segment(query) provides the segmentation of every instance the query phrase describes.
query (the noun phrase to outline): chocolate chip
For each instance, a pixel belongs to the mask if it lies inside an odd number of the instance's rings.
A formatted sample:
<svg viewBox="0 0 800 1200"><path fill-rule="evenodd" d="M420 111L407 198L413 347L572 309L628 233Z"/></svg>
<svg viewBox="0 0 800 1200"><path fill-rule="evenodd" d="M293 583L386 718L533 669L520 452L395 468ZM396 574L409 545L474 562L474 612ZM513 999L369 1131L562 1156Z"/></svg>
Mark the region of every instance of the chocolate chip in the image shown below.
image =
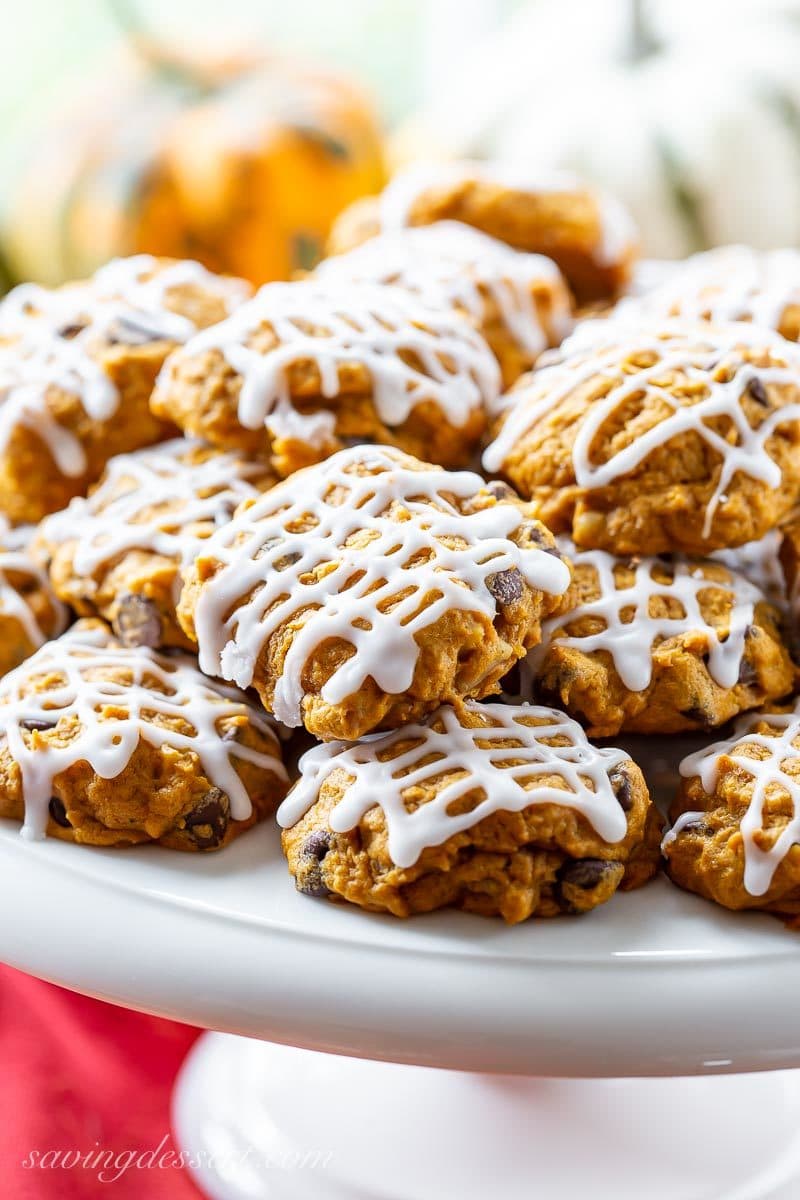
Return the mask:
<svg viewBox="0 0 800 1200"><path fill-rule="evenodd" d="M58 336L59 336L65 339L72 339L80 334L86 327L84 324L78 323L71 323L61 327L58 331Z"/></svg>
<svg viewBox="0 0 800 1200"><path fill-rule="evenodd" d="M521 598L524 592L524 579L516 567L511 569L495 573L487 578L487 587L499 604L503 606L513 604Z"/></svg>
<svg viewBox="0 0 800 1200"><path fill-rule="evenodd" d="M54 728L58 722L35 718L29 718L20 721L20 728L30 732L43 732Z"/></svg>
<svg viewBox="0 0 800 1200"><path fill-rule="evenodd" d="M677 832L677 836L688 833L701 837L709 836L713 832L710 826L703 820L697 818L683 824Z"/></svg>
<svg viewBox="0 0 800 1200"><path fill-rule="evenodd" d="M619 866L616 862L593 858L577 859L563 867L559 873L560 883L586 890L594 890L610 873L617 873Z"/></svg>
<svg viewBox="0 0 800 1200"><path fill-rule="evenodd" d="M547 550L554 550L543 528L539 524L529 524L524 525L524 531L528 542Z"/></svg>
<svg viewBox="0 0 800 1200"><path fill-rule="evenodd" d="M207 792L185 818L185 825L199 849L208 849L218 847L223 840L228 827L230 816L230 805L228 797L221 789L214 787Z"/></svg>
<svg viewBox="0 0 800 1200"><path fill-rule="evenodd" d="M747 393L756 403L764 407L769 407L769 401L767 393L763 383L757 378L753 378L747 386Z"/></svg>
<svg viewBox="0 0 800 1200"><path fill-rule="evenodd" d="M285 570L294 565L300 560L302 556L300 552L292 552L273 562L272 567L280 571Z"/></svg>
<svg viewBox="0 0 800 1200"><path fill-rule="evenodd" d="M502 481L497 480L492 482L487 485L490 493L498 500L518 500L517 494L509 485Z"/></svg>
<svg viewBox="0 0 800 1200"><path fill-rule="evenodd" d="M146 597L131 592L120 597L118 610L112 623L114 631L124 645L131 647L147 647L154 648L159 646L162 634L161 618L155 603Z"/></svg>
<svg viewBox="0 0 800 1200"><path fill-rule="evenodd" d="M743 657L740 666L737 679L738 683L745 686L752 686L759 684L759 675L755 665L748 657Z"/></svg>
<svg viewBox="0 0 800 1200"><path fill-rule="evenodd" d="M318 830L313 832L308 836L303 844L302 852L303 857L312 858L319 862L321 862L329 851L332 843L330 833L324 830Z"/></svg>
<svg viewBox="0 0 800 1200"><path fill-rule="evenodd" d="M703 728L710 728L714 726L716 719L715 713L711 710L699 703L680 710L682 715L695 724Z"/></svg>
<svg viewBox="0 0 800 1200"><path fill-rule="evenodd" d="M71 824L67 816L64 804L58 797L52 796L49 802L49 812L51 817L55 823L64 828L70 828Z"/></svg>
<svg viewBox="0 0 800 1200"><path fill-rule="evenodd" d="M631 781L629 775L623 769L618 769L609 774L609 780L620 806L624 812L629 812L633 806L633 798Z"/></svg>
<svg viewBox="0 0 800 1200"><path fill-rule="evenodd" d="M331 835L325 830L318 830L311 833L304 841L301 851L301 856L305 861L302 872L296 881L297 890L305 895L318 898L322 898L331 894L331 890L324 882L321 869L321 864L331 847L332 843Z"/></svg>

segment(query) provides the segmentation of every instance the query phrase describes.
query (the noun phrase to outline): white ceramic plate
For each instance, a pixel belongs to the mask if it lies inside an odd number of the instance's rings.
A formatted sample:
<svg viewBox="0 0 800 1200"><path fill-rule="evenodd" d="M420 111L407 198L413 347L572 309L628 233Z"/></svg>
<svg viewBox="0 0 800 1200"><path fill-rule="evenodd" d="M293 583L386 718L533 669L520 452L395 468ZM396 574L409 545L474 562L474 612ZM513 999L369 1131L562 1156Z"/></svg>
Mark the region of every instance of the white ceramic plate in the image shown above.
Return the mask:
<svg viewBox="0 0 800 1200"><path fill-rule="evenodd" d="M191 856L150 847L105 851L50 841L26 843L12 824L0 821L0 958L37 975L99 997L213 1028L306 1047L384 1060L473 1070L560 1075L658 1075L800 1066L800 1025L795 1008L800 986L800 937L768 916L728 914L659 880L637 893L620 895L590 915L507 927L500 922L451 911L403 921L297 895L287 872L274 826L252 830L220 854Z"/></svg>

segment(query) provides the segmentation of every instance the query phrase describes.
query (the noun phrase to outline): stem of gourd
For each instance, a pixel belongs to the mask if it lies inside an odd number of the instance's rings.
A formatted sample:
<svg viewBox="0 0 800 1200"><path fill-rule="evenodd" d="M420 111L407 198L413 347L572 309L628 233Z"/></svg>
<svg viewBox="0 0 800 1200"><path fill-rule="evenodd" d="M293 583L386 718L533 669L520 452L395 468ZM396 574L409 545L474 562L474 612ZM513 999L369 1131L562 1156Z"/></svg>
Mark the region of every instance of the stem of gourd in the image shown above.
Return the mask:
<svg viewBox="0 0 800 1200"><path fill-rule="evenodd" d="M642 61L660 50L659 42L652 29L646 14L646 0L629 0L630 23L626 57L634 63Z"/></svg>
<svg viewBox="0 0 800 1200"><path fill-rule="evenodd" d="M211 88L200 72L195 71L152 33L143 17L138 3L134 0L104 0L114 23L131 43L135 51L147 64L154 71L166 81L200 94L208 93Z"/></svg>

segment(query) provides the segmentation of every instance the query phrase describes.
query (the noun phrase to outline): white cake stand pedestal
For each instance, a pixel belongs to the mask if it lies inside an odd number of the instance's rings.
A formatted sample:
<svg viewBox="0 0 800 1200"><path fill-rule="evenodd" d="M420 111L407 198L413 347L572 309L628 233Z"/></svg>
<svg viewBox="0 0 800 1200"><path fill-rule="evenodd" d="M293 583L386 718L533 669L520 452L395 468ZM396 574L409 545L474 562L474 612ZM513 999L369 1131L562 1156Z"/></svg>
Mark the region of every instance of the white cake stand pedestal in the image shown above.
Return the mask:
<svg viewBox="0 0 800 1200"><path fill-rule="evenodd" d="M796 1200L800 1193L800 938L769 918L727 914L660 881L582 918L512 927L458 913L440 913L406 923L300 897L293 891L273 828L254 830L217 856L185 856L152 848L105 852L54 842L27 844L12 825L0 823L0 958L26 971L100 998L222 1031L200 1038L178 1081L174 1109L176 1132L200 1187L216 1200L587 1200Z"/></svg>

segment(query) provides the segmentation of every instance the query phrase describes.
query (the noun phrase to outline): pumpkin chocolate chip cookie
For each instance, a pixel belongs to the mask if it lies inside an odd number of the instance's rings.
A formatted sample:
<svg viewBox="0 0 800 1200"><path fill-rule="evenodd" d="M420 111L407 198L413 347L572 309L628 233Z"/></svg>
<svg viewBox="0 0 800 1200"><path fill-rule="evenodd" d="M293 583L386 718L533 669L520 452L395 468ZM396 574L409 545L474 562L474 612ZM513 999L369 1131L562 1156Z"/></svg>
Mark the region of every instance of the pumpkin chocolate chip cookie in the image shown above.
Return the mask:
<svg viewBox="0 0 800 1200"><path fill-rule="evenodd" d="M500 473L533 503L539 516L554 532L569 532L577 546L621 554L654 554L677 551L698 555L758 540L789 514L800 488L800 349L777 334L743 322L720 327L671 321L648 327L611 320L587 322L549 360L503 397L496 438L483 454L486 470Z"/></svg>
<svg viewBox="0 0 800 1200"><path fill-rule="evenodd" d="M729 909L759 909L800 919L800 715L796 702L792 709L751 715L740 720L731 737L685 758L679 767L683 782L670 814L674 823L663 843L669 873L674 882Z"/></svg>
<svg viewBox="0 0 800 1200"><path fill-rule="evenodd" d="M498 499L480 477L470 472L449 472L385 447L360 446L345 451L278 484L254 501L244 501L231 521L210 537L187 574L177 615L186 632L197 642L202 670L257 690L264 704L285 726L303 725L321 739L352 738L421 717L446 700L485 696L539 638L541 619L551 612L569 584L570 570L555 548L553 538L516 497Z"/></svg>
<svg viewBox="0 0 800 1200"><path fill-rule="evenodd" d="M639 768L620 750L594 748L576 722L549 708L472 703L439 709L422 722L353 744L333 743L310 749L300 761L300 778L279 811L284 850L298 890L309 896L340 898L362 907L402 917L451 905L515 923L530 917L585 913L611 898L617 890L643 884L657 869L660 824Z"/></svg>
<svg viewBox="0 0 800 1200"><path fill-rule="evenodd" d="M173 428L151 414L148 401L157 375L170 350L205 325L221 320L247 295L247 284L214 276L196 263L160 260L144 255L111 262L88 280L51 290L31 284L18 286L0 303L0 510L14 523L34 522L66 505L73 496L85 493L112 455L163 440Z"/></svg>
<svg viewBox="0 0 800 1200"><path fill-rule="evenodd" d="M579 551L562 538L558 545L573 563L573 581L558 613L543 622L541 642L517 668L520 682L506 684L526 699L535 697L557 704L586 725L590 736L605 737L627 732L663 734L718 727L740 712L783 697L793 690L796 672L781 636L780 614L751 582L719 563L707 560L614 557L603 550Z"/></svg>
<svg viewBox="0 0 800 1200"><path fill-rule="evenodd" d="M264 464L249 462L236 453L218 451L201 442L180 439L110 459L103 476L88 498L75 498L63 512L54 514L42 524L36 547L48 559L51 580L58 596L82 616L103 616L109 623L123 645L193 647L176 620L175 610L181 588L181 567L195 558L206 538L230 518L238 504L276 482Z"/></svg>
<svg viewBox="0 0 800 1200"><path fill-rule="evenodd" d="M553 261L541 255L522 253L459 222L445 221L424 227L399 229L376 237L346 253L326 259L315 271L315 276L326 281L368 282L400 286L437 306L462 312L474 322L500 363L504 387L508 387L533 364L544 349L559 345L572 328L571 299L560 271Z"/></svg>
<svg viewBox="0 0 800 1200"><path fill-rule="evenodd" d="M11 530L0 518L0 677L15 668L48 639L61 633L67 622L67 612L54 593L43 565L29 549L33 530L27 526Z"/></svg>
<svg viewBox="0 0 800 1200"><path fill-rule="evenodd" d="M228 320L196 336L169 358L151 401L154 414L217 445L266 459L281 477L324 458L353 441L387 443L452 467L468 463L484 430L487 406L495 401L500 387L499 369L491 350L466 316L434 306L400 287L312 280L268 284Z"/></svg>
<svg viewBox="0 0 800 1200"><path fill-rule="evenodd" d="M557 263L580 304L610 298L625 289L638 253L638 237L630 216L618 201L585 185L567 173L545 178L528 177L517 168L501 163L453 162L416 164L397 174L380 196L358 201L343 213L333 228L328 247L330 254L342 253L378 234L407 226L420 226L446 220L467 224L521 251L546 255Z"/></svg>
<svg viewBox="0 0 800 1200"><path fill-rule="evenodd" d="M107 847L152 841L180 850L214 850L274 810L286 790L287 780L275 732L240 694L203 677L188 657L159 655L150 650L122 648L101 621L81 621L59 638L44 645L23 665L0 681L0 816L23 822L24 832L33 837L46 833L72 841Z"/></svg>
<svg viewBox="0 0 800 1200"><path fill-rule="evenodd" d="M792 342L800 342L800 251L792 248L762 251L741 245L730 245L697 254L682 262L674 264L665 278L639 296L621 301L616 310L620 316L662 318L677 317L721 323L745 321L776 330Z"/></svg>

